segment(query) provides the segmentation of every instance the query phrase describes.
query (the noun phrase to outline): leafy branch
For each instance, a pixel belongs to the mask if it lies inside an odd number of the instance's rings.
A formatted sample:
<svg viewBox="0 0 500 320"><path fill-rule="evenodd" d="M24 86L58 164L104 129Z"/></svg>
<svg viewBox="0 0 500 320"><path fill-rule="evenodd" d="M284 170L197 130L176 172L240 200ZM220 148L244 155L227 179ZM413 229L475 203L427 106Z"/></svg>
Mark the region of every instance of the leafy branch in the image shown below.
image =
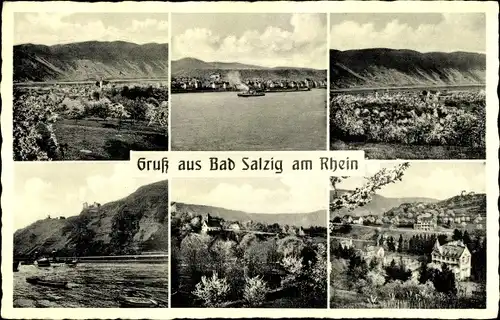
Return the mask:
<svg viewBox="0 0 500 320"><path fill-rule="evenodd" d="M345 208L350 211L354 210L355 208L363 206L371 201L374 194L385 185L399 181L401 181L405 171L410 167L409 162L405 162L392 168L384 168L371 177L367 178L365 183L361 188L357 188L353 191L348 192L340 196L336 196L330 203L330 211L335 212ZM348 177L330 177L331 185L335 193L337 190L336 185Z"/></svg>

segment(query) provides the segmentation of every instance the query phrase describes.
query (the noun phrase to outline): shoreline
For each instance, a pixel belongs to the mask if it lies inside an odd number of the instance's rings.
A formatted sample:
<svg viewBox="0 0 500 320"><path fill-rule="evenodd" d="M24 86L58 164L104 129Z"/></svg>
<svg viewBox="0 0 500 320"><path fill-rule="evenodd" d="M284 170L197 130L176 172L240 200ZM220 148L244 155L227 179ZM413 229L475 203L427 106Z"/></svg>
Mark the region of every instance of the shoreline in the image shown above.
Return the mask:
<svg viewBox="0 0 500 320"><path fill-rule="evenodd" d="M179 94L200 93L221 93L225 92L230 93L244 92L246 91L236 90L200 90L184 91L186 90L177 91L171 90L170 94ZM307 92L322 89L320 90L325 90L328 88L312 88L309 90L283 90L263 91L259 91L267 94L289 92Z"/></svg>

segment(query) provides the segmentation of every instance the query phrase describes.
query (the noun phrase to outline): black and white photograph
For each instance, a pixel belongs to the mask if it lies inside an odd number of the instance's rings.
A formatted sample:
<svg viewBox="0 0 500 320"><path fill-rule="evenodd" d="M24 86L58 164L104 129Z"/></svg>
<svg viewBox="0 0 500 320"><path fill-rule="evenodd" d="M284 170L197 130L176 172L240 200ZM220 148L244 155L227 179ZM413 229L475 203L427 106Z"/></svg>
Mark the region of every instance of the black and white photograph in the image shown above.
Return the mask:
<svg viewBox="0 0 500 320"><path fill-rule="evenodd" d="M327 178L316 181L306 181L294 178L253 178L249 179L223 178L178 178L172 180L171 211L171 306L185 308L327 308L327 207L328 191Z"/></svg>
<svg viewBox="0 0 500 320"><path fill-rule="evenodd" d="M224 151L325 150L327 129L327 64L328 60L326 14L246 13L172 13L172 57L171 92L173 96L172 105L172 151Z"/></svg>
<svg viewBox="0 0 500 320"><path fill-rule="evenodd" d="M13 261L13 308L168 308L168 267L169 263L168 248L168 207L168 182L147 177L137 178L130 177L128 164L61 163L56 166L45 166L42 171L38 165L16 165L15 170L16 179L15 186L14 228Z"/></svg>
<svg viewBox="0 0 500 320"><path fill-rule="evenodd" d="M13 79L13 148L15 161L114 160L129 160L129 150L144 151L168 151L168 48L169 30L168 13L82 13L60 12L54 13L30 12L14 14Z"/></svg>
<svg viewBox="0 0 500 320"><path fill-rule="evenodd" d="M366 177L331 178L332 188L330 198L330 308L434 309L486 309L486 163L475 162L412 162L396 163L384 162L370 163L367 167Z"/></svg>
<svg viewBox="0 0 500 320"><path fill-rule="evenodd" d="M484 13L356 13L330 15L330 150L364 150L368 159L486 159L486 93L486 19Z"/></svg>

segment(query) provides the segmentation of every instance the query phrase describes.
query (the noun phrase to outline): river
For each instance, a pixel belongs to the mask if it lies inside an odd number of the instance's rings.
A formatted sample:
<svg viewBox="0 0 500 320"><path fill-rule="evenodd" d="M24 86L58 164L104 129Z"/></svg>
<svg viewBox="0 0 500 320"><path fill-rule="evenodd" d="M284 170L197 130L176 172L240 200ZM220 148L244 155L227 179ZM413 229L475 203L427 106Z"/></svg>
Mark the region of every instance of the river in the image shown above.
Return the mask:
<svg viewBox="0 0 500 320"><path fill-rule="evenodd" d="M326 150L326 130L327 110L326 105L327 91L320 89L314 89L310 91L269 93L261 97L241 98L234 92L194 93L172 94L171 118L172 150L177 151L258 151L287 150Z"/></svg>
<svg viewBox="0 0 500 320"><path fill-rule="evenodd" d="M115 298L120 295L149 298L156 300L162 308L168 307L168 264L124 263L108 263L104 264L82 263L73 268L60 264L45 268L39 268L33 265L21 265L18 272L14 272L14 307L43 307L66 308L82 308L86 307L101 308L116 308L121 307ZM53 288L45 286L33 285L26 282L26 277L35 276L53 280L68 281L68 289Z"/></svg>

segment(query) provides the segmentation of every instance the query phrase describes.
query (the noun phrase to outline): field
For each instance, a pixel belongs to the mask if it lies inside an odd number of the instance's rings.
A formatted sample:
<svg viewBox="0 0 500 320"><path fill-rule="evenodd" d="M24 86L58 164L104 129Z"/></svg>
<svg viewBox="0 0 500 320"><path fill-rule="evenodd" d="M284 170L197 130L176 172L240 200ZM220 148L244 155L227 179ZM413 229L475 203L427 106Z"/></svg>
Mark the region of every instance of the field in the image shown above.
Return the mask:
<svg viewBox="0 0 500 320"><path fill-rule="evenodd" d="M414 91L388 91L380 94L376 92L340 93L332 94L330 109L330 144L332 150L364 150L368 159L485 159L485 113L486 103L484 91L475 90L461 91L457 89L441 95L429 95Z"/></svg>
<svg viewBox="0 0 500 320"><path fill-rule="evenodd" d="M56 160L128 160L130 150L146 151L161 150L168 150L168 87L160 83L151 84L146 82L132 82L125 84L108 84L100 85L85 83L23 85L14 87L13 125L14 129L14 161Z"/></svg>

